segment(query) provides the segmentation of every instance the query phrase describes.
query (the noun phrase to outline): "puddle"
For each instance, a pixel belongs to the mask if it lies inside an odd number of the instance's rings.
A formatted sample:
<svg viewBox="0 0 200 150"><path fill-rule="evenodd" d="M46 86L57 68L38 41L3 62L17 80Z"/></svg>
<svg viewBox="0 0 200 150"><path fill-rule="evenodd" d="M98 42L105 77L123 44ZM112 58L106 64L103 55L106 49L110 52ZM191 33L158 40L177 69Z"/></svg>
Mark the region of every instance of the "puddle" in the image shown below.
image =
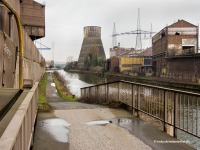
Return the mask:
<svg viewBox="0 0 200 150"><path fill-rule="evenodd" d="M55 94L50 95L53 97L57 97L59 95Z"/></svg>
<svg viewBox="0 0 200 150"><path fill-rule="evenodd" d="M51 86L55 87L55 83L51 83Z"/></svg>
<svg viewBox="0 0 200 150"><path fill-rule="evenodd" d="M104 125L112 123L119 125L119 126L128 125L132 124L133 120L128 118L114 118L110 120L102 120L92 121L84 123L86 125L90 125L88 126L95 125Z"/></svg>
<svg viewBox="0 0 200 150"><path fill-rule="evenodd" d="M92 121L84 123L86 125L92 126L93 125L104 125L112 123L112 121L106 120L101 120L97 121Z"/></svg>
<svg viewBox="0 0 200 150"><path fill-rule="evenodd" d="M68 137L69 131L68 127L71 125L65 121L65 120L57 118L51 118L53 119L49 119L43 120L38 122L38 127L43 133L44 138L47 134L50 138L51 139L46 139L46 141L50 140L50 141L54 140L58 142L65 143L69 142L68 141Z"/></svg>
<svg viewBox="0 0 200 150"><path fill-rule="evenodd" d="M111 120L113 124L114 123L120 125L128 125L133 123L133 119L125 118L115 118Z"/></svg>

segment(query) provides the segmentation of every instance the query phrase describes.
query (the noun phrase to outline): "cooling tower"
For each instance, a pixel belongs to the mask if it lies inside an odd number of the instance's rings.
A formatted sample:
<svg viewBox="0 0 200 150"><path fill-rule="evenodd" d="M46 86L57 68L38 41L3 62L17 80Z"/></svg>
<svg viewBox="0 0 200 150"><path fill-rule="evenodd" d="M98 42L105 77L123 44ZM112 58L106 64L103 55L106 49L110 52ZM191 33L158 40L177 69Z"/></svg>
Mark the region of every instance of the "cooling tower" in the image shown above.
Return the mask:
<svg viewBox="0 0 200 150"><path fill-rule="evenodd" d="M84 37L80 53L78 61L78 68L81 69L90 66L99 66L100 64L106 60L106 58L102 42L101 37L101 27L95 26L88 26L84 27Z"/></svg>

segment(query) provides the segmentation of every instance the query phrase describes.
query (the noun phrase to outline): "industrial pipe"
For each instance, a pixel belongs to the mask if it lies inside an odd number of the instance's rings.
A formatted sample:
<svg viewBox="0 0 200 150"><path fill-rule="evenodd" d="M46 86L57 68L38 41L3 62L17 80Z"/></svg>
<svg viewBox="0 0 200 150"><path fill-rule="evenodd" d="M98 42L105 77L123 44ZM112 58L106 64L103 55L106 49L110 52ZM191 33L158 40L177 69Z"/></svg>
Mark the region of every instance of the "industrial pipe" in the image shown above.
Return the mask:
<svg viewBox="0 0 200 150"><path fill-rule="evenodd" d="M19 44L19 52L20 50L19 59L19 88L22 89L23 87L23 64L24 54L23 39L23 35L22 26L20 20L20 18L15 9L11 6L9 5L11 4L8 4L7 0L0 0L11 12L12 14L13 12L16 21L18 30Z"/></svg>

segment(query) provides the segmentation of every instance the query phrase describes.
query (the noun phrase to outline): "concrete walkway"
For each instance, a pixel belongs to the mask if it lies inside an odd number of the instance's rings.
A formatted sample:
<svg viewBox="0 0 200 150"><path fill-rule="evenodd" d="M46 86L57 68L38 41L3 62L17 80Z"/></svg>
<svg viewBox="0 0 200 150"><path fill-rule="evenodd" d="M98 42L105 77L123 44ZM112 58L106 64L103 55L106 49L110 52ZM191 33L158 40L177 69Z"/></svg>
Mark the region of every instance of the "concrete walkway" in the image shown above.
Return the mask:
<svg viewBox="0 0 200 150"><path fill-rule="evenodd" d="M158 150L180 150L188 150L193 149L185 144L176 143L177 139L171 137L165 133L159 130L155 127L135 117L127 111L119 109L111 109L104 106L98 105L91 105L83 103L75 102L67 102L59 98L53 83L51 76L49 76L47 86L47 95L48 101L54 110L52 113L39 113L38 116L38 124L37 122L35 137L33 150L52 150L56 148L58 150L125 150L149 150L153 149ZM47 128L44 129L44 123L47 119L59 118L65 121L66 125L63 132L67 134L67 142L61 142L58 138L54 138L50 135L51 131L47 131ZM175 141L175 143L158 143L162 141ZM61 137L62 131L61 133L59 129L59 134Z"/></svg>

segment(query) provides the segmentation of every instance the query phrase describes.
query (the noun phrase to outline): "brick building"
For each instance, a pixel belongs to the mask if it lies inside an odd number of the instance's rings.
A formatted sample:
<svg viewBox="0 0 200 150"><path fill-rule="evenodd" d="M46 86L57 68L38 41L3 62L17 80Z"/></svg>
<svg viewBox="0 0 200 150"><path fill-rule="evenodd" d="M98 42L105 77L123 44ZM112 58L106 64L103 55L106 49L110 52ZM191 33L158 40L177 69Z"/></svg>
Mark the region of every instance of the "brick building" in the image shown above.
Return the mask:
<svg viewBox="0 0 200 150"><path fill-rule="evenodd" d="M199 31L198 26L192 24L184 20L178 20L178 22L166 27L155 35L153 38L152 43L153 62L153 66L155 71L155 75L158 76L166 78L171 78L179 80L185 80L199 82L200 80L200 55L198 52L198 29Z"/></svg>
<svg viewBox="0 0 200 150"><path fill-rule="evenodd" d="M172 68L172 59L176 58L178 57L180 62L181 61L182 61L181 65L185 64L184 59L180 59L186 56L192 56L198 53L198 26L196 26L184 20L179 20L173 24L166 27L159 32L153 37L152 41L152 45L153 65L155 70L155 74L156 76L160 76L164 74L171 74ZM179 72L175 69L173 73L174 74L183 74L183 72Z"/></svg>

